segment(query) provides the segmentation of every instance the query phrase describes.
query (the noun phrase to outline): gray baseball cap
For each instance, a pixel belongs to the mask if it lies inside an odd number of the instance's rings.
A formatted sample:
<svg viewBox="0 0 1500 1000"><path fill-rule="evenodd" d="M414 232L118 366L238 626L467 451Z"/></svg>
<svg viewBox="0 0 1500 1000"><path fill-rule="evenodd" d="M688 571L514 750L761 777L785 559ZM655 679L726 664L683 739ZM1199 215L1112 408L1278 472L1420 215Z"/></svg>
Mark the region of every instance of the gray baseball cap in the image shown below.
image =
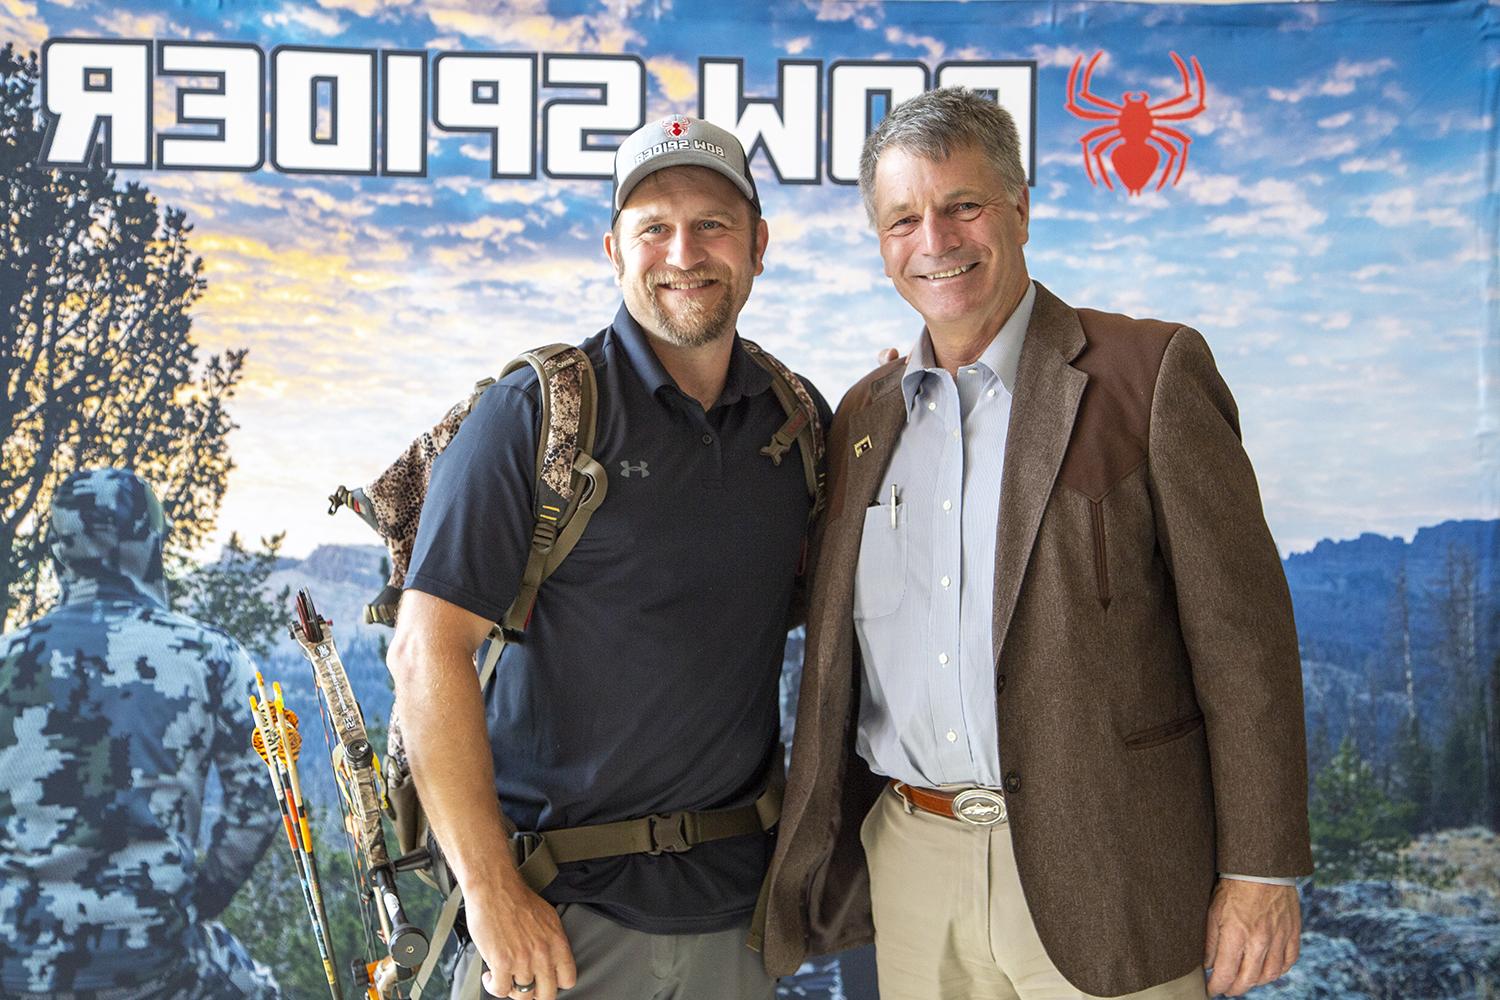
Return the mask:
<svg viewBox="0 0 1500 1000"><path fill-rule="evenodd" d="M627 137L618 148L615 159L612 223L616 220L634 187L648 175L664 168L693 165L709 168L728 178L759 212L760 204L742 145L731 132L701 119L673 115L644 126Z"/></svg>

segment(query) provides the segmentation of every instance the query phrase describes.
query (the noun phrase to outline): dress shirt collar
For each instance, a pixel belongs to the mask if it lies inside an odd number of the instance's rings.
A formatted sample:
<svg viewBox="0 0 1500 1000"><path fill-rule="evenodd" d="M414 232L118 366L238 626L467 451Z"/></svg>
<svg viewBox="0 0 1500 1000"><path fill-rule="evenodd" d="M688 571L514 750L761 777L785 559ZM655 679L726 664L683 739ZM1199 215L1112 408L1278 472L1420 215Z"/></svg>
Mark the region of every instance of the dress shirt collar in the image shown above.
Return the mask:
<svg viewBox="0 0 1500 1000"><path fill-rule="evenodd" d="M1028 287L1022 299L972 367L983 367L1000 380L1008 392L1013 392L1023 340L1031 317L1036 297L1036 284L1028 281ZM939 370L928 331L924 328L910 355L900 383L909 415L913 406L917 390L925 375Z"/></svg>
<svg viewBox="0 0 1500 1000"><path fill-rule="evenodd" d="M649 337L622 302L617 312L612 327L632 368L653 397L667 386L682 396L681 390L662 364L650 344ZM726 380L716 405L729 405L745 397L756 395L771 388L771 378L768 372L749 358L736 332Z"/></svg>

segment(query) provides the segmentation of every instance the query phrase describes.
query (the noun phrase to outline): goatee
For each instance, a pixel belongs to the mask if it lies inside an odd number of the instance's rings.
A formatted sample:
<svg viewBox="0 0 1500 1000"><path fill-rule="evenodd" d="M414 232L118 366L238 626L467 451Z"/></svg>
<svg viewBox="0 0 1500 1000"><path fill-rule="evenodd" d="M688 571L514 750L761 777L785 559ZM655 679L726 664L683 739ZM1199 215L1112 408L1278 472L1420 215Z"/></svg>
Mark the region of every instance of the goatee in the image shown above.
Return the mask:
<svg viewBox="0 0 1500 1000"><path fill-rule="evenodd" d="M733 296L725 275L720 273L692 273L676 272L670 275L651 275L646 278L650 304L657 333L674 346L693 348L705 346L733 332L732 316ZM658 294L662 284L672 280L681 281L714 280L720 287L721 292L711 306L691 300L680 305L675 314L664 308Z"/></svg>

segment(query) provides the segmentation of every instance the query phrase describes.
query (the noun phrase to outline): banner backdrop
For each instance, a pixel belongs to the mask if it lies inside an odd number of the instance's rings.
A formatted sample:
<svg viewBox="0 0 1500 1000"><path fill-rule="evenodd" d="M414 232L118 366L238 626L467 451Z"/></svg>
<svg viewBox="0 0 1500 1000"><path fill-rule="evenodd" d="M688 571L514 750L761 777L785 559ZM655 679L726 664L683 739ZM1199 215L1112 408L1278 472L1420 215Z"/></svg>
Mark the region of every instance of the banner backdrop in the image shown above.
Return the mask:
<svg viewBox="0 0 1500 1000"><path fill-rule="evenodd" d="M234 463L215 536L285 533L288 580L316 546L373 541L357 517L325 518L325 498L336 484L362 485L474 384L526 347L587 337L610 321L619 293L603 253L612 145L645 121L698 114L734 130L751 152L771 245L740 326L837 400L887 346L910 348L921 322L888 285L854 185L860 141L890 105L933 85L965 84L987 92L1016 115L1031 179L1030 273L1069 303L1186 323L1204 332L1237 399L1272 531L1287 561L1304 644L1315 766L1368 714L1387 749L1398 717L1421 710L1434 748L1448 731L1456 683L1483 679L1498 648L1492 592L1496 532L1500 278L1497 274L1496 114L1500 63L1496 5L1484 1L1206 5L1097 3L655 2L344 0L157 4L0 0L0 39L41 53L39 98L49 116L41 160L64 170L101 160L185 215L206 286L190 317L203 351L250 350L232 410ZM1472 985L1478 960L1500 966L1491 945L1448 944ZM1460 996L1463 992L1387 992L1377 976L1329 996ZM1400 598L1405 655L1405 689L1392 659L1392 601ZM1466 607L1461 647L1446 644L1441 608Z"/></svg>
<svg viewBox="0 0 1500 1000"><path fill-rule="evenodd" d="M1069 302L1188 323L1204 330L1240 403L1274 535L1285 552L1361 531L1404 534L1436 520L1493 513L1494 226L1495 8L1482 2L1193 6L1001 3L425 4L374 0L166 5L77 3L5 6L0 36L47 47L44 95L58 118L47 152L51 162L81 161L97 137L114 164L153 163L132 177L190 217L208 288L192 315L205 348L249 347L249 369L235 409L237 472L220 523L252 536L285 529L294 554L323 541L368 541L357 522L324 520L298 448L339 457L324 474L361 482L479 378L528 345L581 338L608 322L617 292L599 240L608 223L609 145L645 120L688 112L734 127L753 155L771 233L770 254L742 324L837 399L885 346L908 347L920 326L885 280L853 186L860 140L887 105L932 84L961 82L996 91L1020 122L1034 181L1031 272ZM1155 128L1181 155L1126 137L1107 106L1140 91L1156 106L1191 91ZM1152 148L1163 161L1131 192L1114 163L1143 164ZM1096 100L1069 99L1069 71L1083 59ZM1203 72L1179 74L1173 53Z"/></svg>

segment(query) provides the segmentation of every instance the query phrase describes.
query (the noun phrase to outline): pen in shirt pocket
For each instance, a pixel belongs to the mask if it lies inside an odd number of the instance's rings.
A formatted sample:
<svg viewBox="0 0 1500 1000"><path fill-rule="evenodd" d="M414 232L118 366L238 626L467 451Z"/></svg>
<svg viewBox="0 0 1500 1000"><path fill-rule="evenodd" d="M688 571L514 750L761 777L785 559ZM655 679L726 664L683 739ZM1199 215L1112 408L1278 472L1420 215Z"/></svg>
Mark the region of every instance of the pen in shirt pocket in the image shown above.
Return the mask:
<svg viewBox="0 0 1500 1000"><path fill-rule="evenodd" d="M899 487L895 484L890 485L889 505L882 505L878 493L875 499L870 502L869 507L877 509L881 506L889 506L891 525L893 530L898 529L898 517L899 509L902 503L899 493Z"/></svg>

